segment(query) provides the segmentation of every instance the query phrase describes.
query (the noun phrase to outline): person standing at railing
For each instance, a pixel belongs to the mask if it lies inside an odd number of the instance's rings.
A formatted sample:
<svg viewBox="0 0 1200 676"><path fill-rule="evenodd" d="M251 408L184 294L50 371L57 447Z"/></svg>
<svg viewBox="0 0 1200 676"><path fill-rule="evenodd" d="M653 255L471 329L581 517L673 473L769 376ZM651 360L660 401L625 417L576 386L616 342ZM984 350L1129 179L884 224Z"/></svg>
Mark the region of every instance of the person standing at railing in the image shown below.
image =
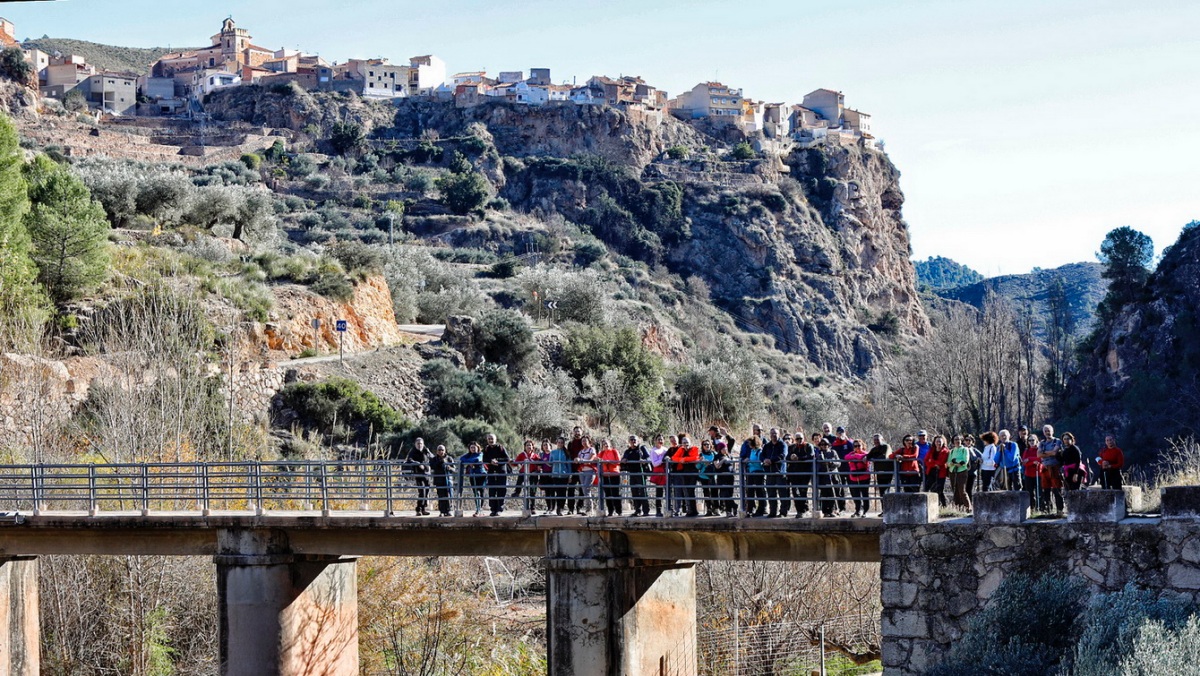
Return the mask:
<svg viewBox="0 0 1200 676"><path fill-rule="evenodd" d="M703 439L700 449L700 453L696 467L697 475L697 483L704 502L704 516L716 516L716 497L715 476L711 470L711 465L716 456L712 437Z"/></svg>
<svg viewBox="0 0 1200 676"><path fill-rule="evenodd" d="M1022 490L1021 476L1022 462L1020 448L1016 442L1010 440L1010 432L1004 428L998 434L997 446L999 453L997 476L993 482L999 490Z"/></svg>
<svg viewBox="0 0 1200 676"><path fill-rule="evenodd" d="M450 482L454 474L454 463L452 458L447 455L447 448L443 445L438 445L433 456L429 462L431 473L432 481L437 497L437 503L440 516L447 517L451 516L450 487Z"/></svg>
<svg viewBox="0 0 1200 676"><path fill-rule="evenodd" d="M550 503L550 490L551 484L549 463L552 446L549 439L543 438L533 456L531 477L533 481L531 488L541 492L546 508L542 515L545 516L550 514L552 510ZM531 492L530 497L530 514L536 514L535 494Z"/></svg>
<svg viewBox="0 0 1200 676"><path fill-rule="evenodd" d="M690 439L686 433L679 433L678 438L678 444L671 456L672 468L672 481L675 485L675 506L676 516L698 517L696 488L697 478L697 465L700 455L700 448L691 444Z"/></svg>
<svg viewBox="0 0 1200 676"><path fill-rule="evenodd" d="M970 511L971 507L970 498L967 493L967 482L970 476L971 452L969 448L964 445L962 436L957 434L952 437L952 447L947 460L947 470L951 481L954 503L957 507Z"/></svg>
<svg viewBox="0 0 1200 676"><path fill-rule="evenodd" d="M733 499L734 476L732 459L729 454L729 446L725 440L719 440L714 445L715 455L711 465L711 470L714 476L717 494L717 511L726 516L735 516L737 512L736 504Z"/></svg>
<svg viewBox="0 0 1200 676"><path fill-rule="evenodd" d="M1062 436L1063 449L1061 455L1065 491L1080 490L1086 483L1087 476L1086 465L1083 461L1082 452L1076 444L1076 439L1072 433L1066 432Z"/></svg>
<svg viewBox="0 0 1200 676"><path fill-rule="evenodd" d="M817 476L819 491L821 512L824 517L832 517L837 516L837 503L835 491L836 476L842 460L832 449L829 440L823 436L818 442L815 463L817 467Z"/></svg>
<svg viewBox="0 0 1200 676"><path fill-rule="evenodd" d="M899 487L892 485L896 481L895 472L895 462L889 459L892 449L884 440L881 434L876 433L872 438L873 445L867 453L867 458L871 463L877 489L877 495L881 497L886 494L892 489Z"/></svg>
<svg viewBox="0 0 1200 676"><path fill-rule="evenodd" d="M429 515L428 506L428 497L430 482L430 461L432 456L423 439L419 437L414 440L414 446L408 453L403 464L403 468L411 478L416 488L417 498L415 504L416 516Z"/></svg>
<svg viewBox="0 0 1200 676"><path fill-rule="evenodd" d="M746 515L756 517L761 517L765 515L766 505L764 485L765 479L765 473L761 458L761 441L759 437L751 436L743 445L742 457L741 461L745 468L744 476L745 482L743 489L745 493Z"/></svg>
<svg viewBox="0 0 1200 676"><path fill-rule="evenodd" d="M1043 437L1038 447L1038 457L1041 464L1040 480L1042 489L1041 506L1043 512L1049 512L1053 502L1053 507L1058 515L1062 515L1064 508L1062 489L1063 481L1061 455L1063 447L1062 441L1055 437L1053 426L1047 424L1042 427Z"/></svg>
<svg viewBox="0 0 1200 676"><path fill-rule="evenodd" d="M787 455L786 445L781 438L777 428L771 428L769 432L769 439L763 447L761 457L765 474L764 478L767 496L768 510L767 518L776 518L778 514L777 507L781 499L786 499L788 489L784 481L784 465Z"/></svg>
<svg viewBox="0 0 1200 676"><path fill-rule="evenodd" d="M487 481L489 498L490 516L500 516L504 509L508 469L511 459L506 449L500 444L494 434L488 434L482 455Z"/></svg>
<svg viewBox="0 0 1200 676"><path fill-rule="evenodd" d="M847 486L855 508L852 518L866 517L869 510L869 489L871 481L870 465L864 445L861 440L854 440L851 452L846 455L843 461L847 467Z"/></svg>
<svg viewBox="0 0 1200 676"><path fill-rule="evenodd" d="M578 467L575 467L571 476L568 481L567 492L567 505L569 513L574 513L577 507L576 500L577 495L585 492L581 490L579 482L580 478ZM569 458L574 463L584 446L582 427L576 426L572 429L572 436L565 447ZM581 507L579 511L583 511Z"/></svg>
<svg viewBox="0 0 1200 676"><path fill-rule="evenodd" d="M980 435L980 439L984 444L980 467L980 491L987 491L993 490L993 483L996 473L1000 466L1000 449L997 444L998 438L994 432L986 431Z"/></svg>
<svg viewBox="0 0 1200 676"><path fill-rule="evenodd" d="M580 497L577 502L578 515L587 515L591 512L593 496L597 490L598 483L597 450L593 447L590 437L585 435L582 439L582 447L576 458L576 464Z"/></svg>
<svg viewBox="0 0 1200 676"><path fill-rule="evenodd" d="M934 437L924 460L925 476L923 491L935 493L940 507L945 507L948 503L945 496L945 487L947 476L947 463L949 455L949 450L944 436L939 434Z"/></svg>
<svg viewBox="0 0 1200 676"><path fill-rule="evenodd" d="M1026 445L1021 454L1021 464L1023 468L1024 480L1024 490L1028 493L1031 510L1037 510L1040 506L1040 482L1041 464L1038 454L1038 441L1035 435L1029 434L1026 439Z"/></svg>
<svg viewBox="0 0 1200 676"><path fill-rule="evenodd" d="M646 487L650 471L650 454L644 445L640 444L637 436L631 434L627 441L627 446L621 457L620 470L627 477L633 509L633 516L649 516L649 504Z"/></svg>
<svg viewBox="0 0 1200 676"><path fill-rule="evenodd" d="M795 518L802 518L807 515L809 508L809 486L813 476L816 447L805 440L803 428L798 428L796 435L785 437L787 445L787 459L785 467L786 479L795 510ZM788 511L785 503L782 513L785 517Z"/></svg>
<svg viewBox="0 0 1200 676"><path fill-rule="evenodd" d="M666 464L669 451L662 434L655 436L648 452L650 467L650 476L649 481L655 488L655 517L663 517L662 504L664 496L664 489L667 483Z"/></svg>
<svg viewBox="0 0 1200 676"><path fill-rule="evenodd" d="M901 447L892 452L890 458L897 463L897 474L900 485L899 489L908 493L914 493L919 491L921 484L920 462L918 458L919 452L911 435L905 435L902 440Z"/></svg>
<svg viewBox="0 0 1200 676"><path fill-rule="evenodd" d="M976 485L980 467L982 462L982 455L976 444L976 440L974 436L970 434L966 434L963 438L963 444L968 450L970 457L968 475L966 482L966 491L968 499L973 499L973 494Z"/></svg>
<svg viewBox="0 0 1200 676"><path fill-rule="evenodd" d="M523 505L523 510L531 513L536 511L536 482L539 473L538 462L538 456L533 439L524 439L522 450L515 458L515 471L517 476L512 493L512 497L524 500Z"/></svg>
<svg viewBox="0 0 1200 676"><path fill-rule="evenodd" d="M607 437L601 440L601 448L597 455L599 466L601 491L607 516L622 516L622 511L620 466L621 456Z"/></svg>
<svg viewBox="0 0 1200 676"><path fill-rule="evenodd" d="M472 442L464 455L460 457L459 463L474 499L475 509L473 516L478 517L482 514L483 498L487 478L484 470L482 452L478 443Z"/></svg>
<svg viewBox="0 0 1200 676"><path fill-rule="evenodd" d="M549 452L549 474L547 478L550 483L550 500L549 509L553 511L556 516L563 516L563 510L567 508L566 499L567 488L573 475L573 465L566 451L566 437L559 436L555 448Z"/></svg>
<svg viewBox="0 0 1200 676"><path fill-rule="evenodd" d="M1104 489L1115 490L1122 490L1121 470L1124 465L1124 458L1123 451L1118 447L1114 436L1108 435L1105 439L1105 445L1098 454L1096 461L1101 470L1101 484Z"/></svg>
<svg viewBox="0 0 1200 676"><path fill-rule="evenodd" d="M835 452L841 460L838 473L835 477L834 484L835 493L838 498L838 513L844 513L847 509L847 503L846 498L848 482L848 464L844 458L853 450L854 440L849 437L845 427L839 425L836 429L834 439L830 443L830 448Z"/></svg>

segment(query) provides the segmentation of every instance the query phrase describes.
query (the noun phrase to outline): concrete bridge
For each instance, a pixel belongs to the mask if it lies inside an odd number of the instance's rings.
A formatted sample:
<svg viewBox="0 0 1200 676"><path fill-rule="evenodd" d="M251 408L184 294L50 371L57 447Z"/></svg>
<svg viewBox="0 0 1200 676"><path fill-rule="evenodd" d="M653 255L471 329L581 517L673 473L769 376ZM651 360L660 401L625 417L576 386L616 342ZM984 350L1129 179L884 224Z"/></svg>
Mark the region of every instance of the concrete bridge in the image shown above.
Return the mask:
<svg viewBox="0 0 1200 676"><path fill-rule="evenodd" d="M377 512L209 512L71 512L42 510L0 516L0 674L37 674L38 632L37 556L60 554L213 556L218 585L221 672L229 675L299 674L358 675L356 556L544 556L548 585L549 673L563 676L633 674L687 675L696 673L694 634L696 615L694 562L702 560L876 561L880 556L881 519L790 520L675 518L656 519L573 517L426 518L385 516Z"/></svg>
<svg viewBox="0 0 1200 676"><path fill-rule="evenodd" d="M355 675L358 671L356 558L365 555L396 556L521 555L545 558L550 675L695 675L695 561L703 560L881 562L883 661L887 674L920 674L941 658L1005 577L1017 571L1077 574L1097 591L1117 591L1128 583L1200 600L1200 487L1164 489L1160 516L1129 516L1124 492L1091 490L1068 493L1068 519L1029 520L1027 494L1016 492L976 493L973 518L940 520L935 495L891 492L882 499L883 518L841 519L660 518L506 515L492 518L396 516L395 502L404 499L403 482L378 463L356 469L343 463L287 463L287 470L273 473L254 463L236 467L120 465L0 468L0 508L15 508L0 516L0 674L38 674L38 555L211 555L218 584L221 673Z"/></svg>

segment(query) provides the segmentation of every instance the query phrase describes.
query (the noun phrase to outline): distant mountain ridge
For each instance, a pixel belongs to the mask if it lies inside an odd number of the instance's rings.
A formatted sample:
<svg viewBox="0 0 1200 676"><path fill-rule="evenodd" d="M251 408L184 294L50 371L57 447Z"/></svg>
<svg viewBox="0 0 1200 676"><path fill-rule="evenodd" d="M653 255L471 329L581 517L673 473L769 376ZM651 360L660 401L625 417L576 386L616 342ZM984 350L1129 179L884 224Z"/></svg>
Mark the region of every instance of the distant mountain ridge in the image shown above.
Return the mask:
<svg viewBox="0 0 1200 676"><path fill-rule="evenodd" d="M149 73L151 65L165 54L192 49L188 47L163 47L141 48L115 46L75 39L42 37L38 39L28 40L21 44L27 48L36 48L49 53L77 54L101 70L123 71L145 74Z"/></svg>
<svg viewBox="0 0 1200 676"><path fill-rule="evenodd" d="M1062 279L1072 314L1076 337L1083 337L1091 331L1095 324L1095 309L1106 293L1107 283L1101 276L1103 266L1093 261L1067 264L1053 269L1038 269L1026 274L999 276L952 288L934 289L934 293L943 298L963 302L982 309L989 293L1007 299L1017 307L1040 317L1047 317L1049 312L1048 293L1056 279ZM1040 322L1039 337L1044 338L1044 322Z"/></svg>

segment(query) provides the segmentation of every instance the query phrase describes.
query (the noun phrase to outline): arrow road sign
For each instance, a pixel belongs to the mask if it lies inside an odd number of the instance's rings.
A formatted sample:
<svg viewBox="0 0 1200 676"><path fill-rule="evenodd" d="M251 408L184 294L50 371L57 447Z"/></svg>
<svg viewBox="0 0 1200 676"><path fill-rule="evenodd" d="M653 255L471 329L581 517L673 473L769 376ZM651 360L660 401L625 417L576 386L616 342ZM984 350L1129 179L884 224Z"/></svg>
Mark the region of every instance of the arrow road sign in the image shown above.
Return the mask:
<svg viewBox="0 0 1200 676"><path fill-rule="evenodd" d="M557 301L545 301L545 308L552 310L557 309L558 304Z"/></svg>

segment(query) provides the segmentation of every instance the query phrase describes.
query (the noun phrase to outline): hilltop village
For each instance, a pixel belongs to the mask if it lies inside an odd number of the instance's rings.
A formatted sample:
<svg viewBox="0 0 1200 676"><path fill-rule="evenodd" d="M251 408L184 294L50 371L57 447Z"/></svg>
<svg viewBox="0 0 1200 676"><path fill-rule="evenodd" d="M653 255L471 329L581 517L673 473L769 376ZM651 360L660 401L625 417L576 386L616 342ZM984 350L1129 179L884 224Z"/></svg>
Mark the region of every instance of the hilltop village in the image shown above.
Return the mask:
<svg viewBox="0 0 1200 676"><path fill-rule="evenodd" d="M811 91L797 104L756 100L739 88L712 81L702 82L675 97L635 75L595 75L582 83L554 83L549 67L499 72L493 77L484 71L450 73L444 60L434 55L413 56L404 63L394 63L387 58L353 59L333 64L320 56L291 49L271 49L254 44L250 32L227 17L207 48L166 53L145 74L102 71L79 55L46 52L17 42L13 23L0 18L0 44L19 49L37 74L37 86L43 96L66 102L72 98L103 114L115 116L176 116L200 113L205 96L220 89L250 85L275 86L291 83L310 91L351 92L370 99L420 98L452 102L459 107L472 107L496 100L532 106L606 105L722 127L732 127L746 134L803 145L821 142L874 144L870 114L846 107L842 92L824 88Z"/></svg>

